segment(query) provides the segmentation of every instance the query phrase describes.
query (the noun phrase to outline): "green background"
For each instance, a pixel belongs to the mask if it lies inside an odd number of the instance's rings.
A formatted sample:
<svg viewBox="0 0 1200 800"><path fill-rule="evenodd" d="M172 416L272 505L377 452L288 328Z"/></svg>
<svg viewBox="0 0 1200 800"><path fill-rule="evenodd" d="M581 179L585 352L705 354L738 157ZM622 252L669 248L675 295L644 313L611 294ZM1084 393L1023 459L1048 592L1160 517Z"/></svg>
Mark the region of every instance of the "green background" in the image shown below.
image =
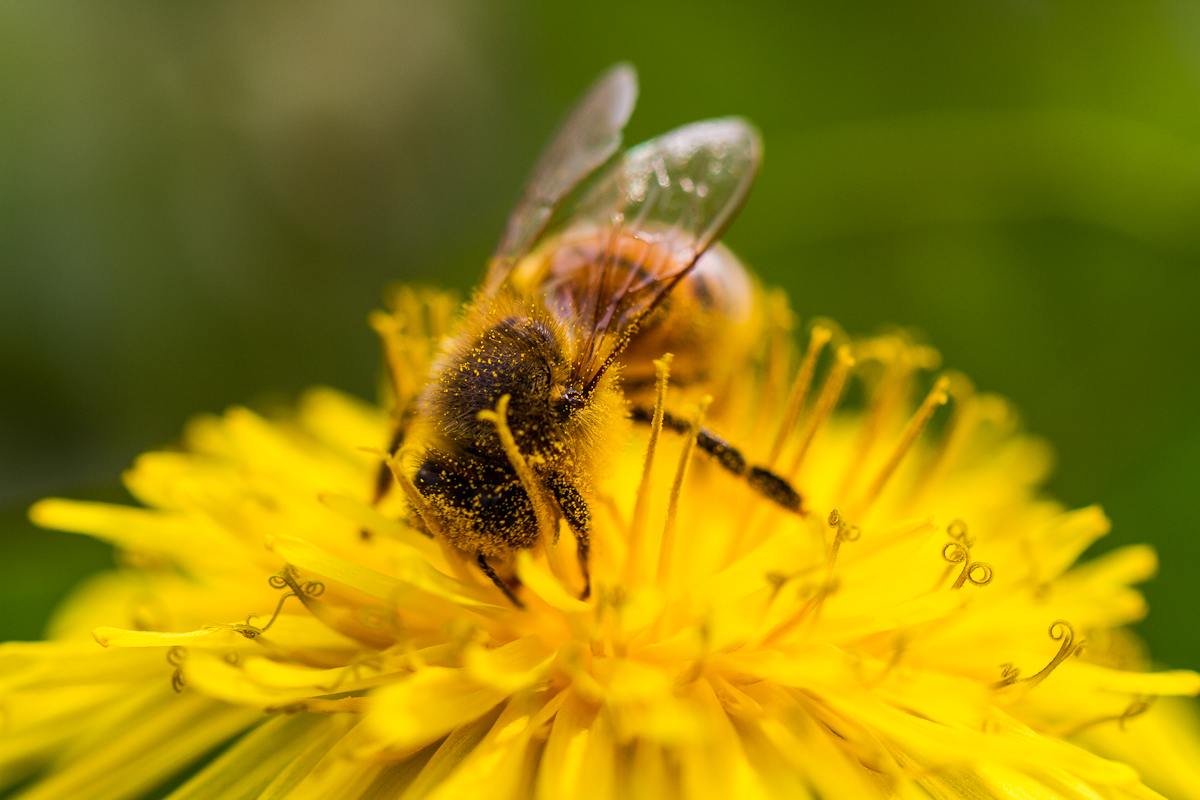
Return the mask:
<svg viewBox="0 0 1200 800"><path fill-rule="evenodd" d="M364 318L389 280L424 280L466 289L476 280L508 208L550 128L577 93L611 62L628 58L641 70L642 94L629 142L696 119L738 112L760 124L766 141L765 171L728 240L768 282L786 286L803 316L830 315L857 333L891 322L919 329L982 388L1007 394L1021 408L1026 426L1053 441L1060 460L1049 490L1071 505L1103 503L1116 525L1101 547L1150 540L1162 555L1161 576L1145 587L1154 611L1140 629L1165 664L1199 667L1200 377L1200 4L1193 2L917 2L465 4L281 2L269 3L1 3L0 8L0 510L0 638L36 638L52 605L80 577L111 562L111 552L86 538L36 530L24 520L24 507L44 494L121 499L117 476L138 452L171 441L192 413L289 398L316 382L372 397L379 353Z"/></svg>

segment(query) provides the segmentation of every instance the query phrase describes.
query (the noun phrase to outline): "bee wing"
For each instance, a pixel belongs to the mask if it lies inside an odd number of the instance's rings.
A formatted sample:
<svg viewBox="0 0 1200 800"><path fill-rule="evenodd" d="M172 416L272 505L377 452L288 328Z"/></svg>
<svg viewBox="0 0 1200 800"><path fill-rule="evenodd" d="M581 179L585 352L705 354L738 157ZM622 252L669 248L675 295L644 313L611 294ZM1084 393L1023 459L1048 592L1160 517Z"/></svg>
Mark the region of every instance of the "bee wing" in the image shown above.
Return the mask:
<svg viewBox="0 0 1200 800"><path fill-rule="evenodd" d="M623 349L637 326L693 267L700 255L725 231L746 199L761 163L762 145L757 129L741 118L723 118L689 124L630 149L605 173L598 177L572 214L564 236L590 231L601 232L611 243L568 301L591 332L579 363L578 376L586 379L589 389Z"/></svg>
<svg viewBox="0 0 1200 800"><path fill-rule="evenodd" d="M602 74L568 113L540 157L506 226L490 262L484 285L485 294L494 294L519 260L536 240L563 199L585 178L611 157L620 147L623 130L634 108L638 92L637 76L633 66L620 62Z"/></svg>

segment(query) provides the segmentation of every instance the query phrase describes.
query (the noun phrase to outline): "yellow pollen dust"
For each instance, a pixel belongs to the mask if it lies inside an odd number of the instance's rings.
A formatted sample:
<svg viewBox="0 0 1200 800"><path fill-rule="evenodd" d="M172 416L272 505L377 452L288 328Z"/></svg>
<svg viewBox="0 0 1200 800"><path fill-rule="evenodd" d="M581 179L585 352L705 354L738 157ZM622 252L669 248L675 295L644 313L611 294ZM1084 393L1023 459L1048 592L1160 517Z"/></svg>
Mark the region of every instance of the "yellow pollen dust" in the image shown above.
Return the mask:
<svg viewBox="0 0 1200 800"><path fill-rule="evenodd" d="M681 409L690 361L665 355L655 363L654 409L649 426L615 424L601 463L580 482L590 522L590 597L570 554L586 551L561 529L565 513L509 425L509 396L482 413L535 510L538 545L496 558L496 582L446 539L448 524L414 478L428 435L413 411L453 319L454 301L435 293L398 289L371 322L383 340L389 377L386 409L323 388L311 391L282 419L237 409L189 424L178 448L140 457L125 479L140 508L49 498L30 509L36 524L102 538L126 554L123 568L92 582L63 608L47 641L0 647L0 702L10 712L0 736L0 780L30 780L21 798L134 797L225 746L178 789L174 800L242 798L377 800L673 797L682 798L1200 798L1200 744L1183 697L1200 693L1200 675L1186 670L1152 671L1129 627L1146 613L1135 584L1153 575L1157 559L1145 545L1120 547L1077 564L1110 524L1099 507L1068 510L1044 495L1048 448L1016 426L1006 403L951 372L928 382L937 354L896 334L853 340L814 325L802 353L792 345L786 308L768 318L755 358L734 367L728 392ZM799 514L761 489L782 483L802 497ZM381 464L395 480L377 497ZM951 398L945 426L930 423Z"/></svg>

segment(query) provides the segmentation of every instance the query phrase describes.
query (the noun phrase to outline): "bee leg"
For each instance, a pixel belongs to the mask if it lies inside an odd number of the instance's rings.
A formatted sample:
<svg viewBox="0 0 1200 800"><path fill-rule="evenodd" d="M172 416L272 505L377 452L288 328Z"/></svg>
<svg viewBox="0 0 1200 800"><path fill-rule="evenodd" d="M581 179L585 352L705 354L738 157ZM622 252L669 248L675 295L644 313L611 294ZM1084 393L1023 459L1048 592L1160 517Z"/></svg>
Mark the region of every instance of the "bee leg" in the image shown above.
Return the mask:
<svg viewBox="0 0 1200 800"><path fill-rule="evenodd" d="M549 481L550 487L577 542L577 553L584 581L584 587L580 596L581 601L587 599L590 595L589 551L590 547L590 510L586 501L575 486L561 477Z"/></svg>
<svg viewBox="0 0 1200 800"><path fill-rule="evenodd" d="M395 481L387 460L381 461L376 471L374 488L372 498L372 506L378 506L387 496ZM399 450L405 440L409 426L416 413L415 403L410 403L402 415L387 449L388 458L394 457ZM371 538L370 532L365 529L360 529L360 535L362 539L367 540Z"/></svg>
<svg viewBox="0 0 1200 800"><path fill-rule="evenodd" d="M406 404L398 419L395 431L387 449L388 458L394 457L404 442L409 428L417 414L417 404L415 398ZM373 505L377 505L386 497L394 483L394 479L386 459L380 465L377 472L373 500Z"/></svg>
<svg viewBox="0 0 1200 800"><path fill-rule="evenodd" d="M395 481L386 460L380 463L376 475L372 504L377 505L386 497ZM387 454L390 458L395 455L405 440L407 425L401 425L395 432L387 449Z"/></svg>
<svg viewBox="0 0 1200 800"><path fill-rule="evenodd" d="M735 447L708 429L702 427L697 434L697 446L716 460L720 466L735 475L745 479L752 489L788 511L802 514L802 498L789 481L767 468L748 464L743 454ZM662 427L686 435L691 429L691 423L664 411ZM649 425L653 418L653 410L645 407L636 406L630 411L633 421Z"/></svg>
<svg viewBox="0 0 1200 800"><path fill-rule="evenodd" d="M394 477L386 459L380 462L376 472L374 489L372 499L372 506L378 506L387 495L394 481ZM395 432L387 450L388 457L394 456L399 449L404 440L407 426L401 426ZM365 541L371 539L371 532L365 528L360 528L360 538Z"/></svg>
<svg viewBox="0 0 1200 800"><path fill-rule="evenodd" d="M493 568L487 561L483 553L479 553L477 557L477 563L480 568L517 608L524 609L524 605L516 596L508 584L501 579Z"/></svg>

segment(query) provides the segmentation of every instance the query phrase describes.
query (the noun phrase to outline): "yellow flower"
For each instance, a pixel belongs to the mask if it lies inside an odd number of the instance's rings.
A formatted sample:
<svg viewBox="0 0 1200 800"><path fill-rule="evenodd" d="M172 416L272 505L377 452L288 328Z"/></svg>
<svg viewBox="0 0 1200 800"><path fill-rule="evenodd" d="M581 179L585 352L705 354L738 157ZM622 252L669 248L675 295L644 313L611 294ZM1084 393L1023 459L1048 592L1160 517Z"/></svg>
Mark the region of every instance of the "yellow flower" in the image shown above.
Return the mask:
<svg viewBox="0 0 1200 800"><path fill-rule="evenodd" d="M380 456L393 428L386 412L327 389L311 390L286 418L268 419L241 408L191 423L178 450L144 454L124 478L141 508L46 499L30 513L43 526L93 535L117 546L124 566L83 585L58 614L49 641L0 647L0 777L28 799L137 797L211 757L171 798L509 798L636 797L921 798L1200 798L1200 736L1181 696L1200 692L1200 674L1150 671L1126 625L1144 615L1143 598L1129 586L1154 572L1155 557L1147 546L1125 547L1078 566L1075 559L1110 526L1098 507L1067 511L1037 491L1049 462L1043 443L1016 431L1009 406L953 373L942 374L925 397L916 391L938 355L897 333L851 341L827 324L814 326L802 359L790 352L786 313L777 305L760 368L738 374L716 425L758 459L795 478L805 497L803 517L781 512L700 456L676 433L634 428L593 498L592 596L583 602L571 535L519 554L520 610L473 566L405 521L415 513L400 490L372 504ZM445 296L400 291L390 313L374 317L402 393L416 391L454 306ZM862 400L841 411L843 393Z"/></svg>

